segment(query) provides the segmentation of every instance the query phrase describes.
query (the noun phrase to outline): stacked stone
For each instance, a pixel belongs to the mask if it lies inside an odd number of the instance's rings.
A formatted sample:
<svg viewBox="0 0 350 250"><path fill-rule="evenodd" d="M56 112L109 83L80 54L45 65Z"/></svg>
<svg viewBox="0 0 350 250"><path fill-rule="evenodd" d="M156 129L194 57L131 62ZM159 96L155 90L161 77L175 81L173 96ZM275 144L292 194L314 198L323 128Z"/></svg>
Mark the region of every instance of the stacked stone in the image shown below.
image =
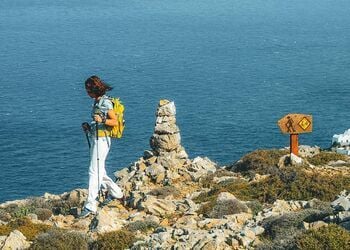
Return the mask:
<svg viewBox="0 0 350 250"><path fill-rule="evenodd" d="M160 100L158 108L156 114L156 122L153 136L151 138L150 144L152 149L158 154L160 154L164 152L168 152L175 151L181 147L181 140L180 131L176 123L176 110L174 102L171 102L167 100Z"/></svg>
<svg viewBox="0 0 350 250"><path fill-rule="evenodd" d="M156 121L153 134L150 139L151 150L146 150L141 158L129 167L116 173L117 183L123 190L126 197L129 197L129 204L131 207L138 208L142 202L149 198L148 192L153 189L160 186L166 186L192 181L198 182L202 176L206 176L209 173L214 173L216 170L216 164L212 162L207 158L196 157L193 161L189 159L185 150L181 145L181 141L180 130L176 123L176 110L174 102L166 100L161 100L157 108L156 115ZM164 203L160 202L158 207L164 207ZM169 204L165 207L171 207Z"/></svg>
<svg viewBox="0 0 350 250"><path fill-rule="evenodd" d="M184 164L184 160L188 159L188 156L185 150L181 145L181 139L179 127L176 124L176 108L174 103L167 100L161 100L159 103L156 114L156 122L155 126L154 133L150 140L150 145L155 155L158 156L157 163L158 163L168 169L174 169L180 167Z"/></svg>

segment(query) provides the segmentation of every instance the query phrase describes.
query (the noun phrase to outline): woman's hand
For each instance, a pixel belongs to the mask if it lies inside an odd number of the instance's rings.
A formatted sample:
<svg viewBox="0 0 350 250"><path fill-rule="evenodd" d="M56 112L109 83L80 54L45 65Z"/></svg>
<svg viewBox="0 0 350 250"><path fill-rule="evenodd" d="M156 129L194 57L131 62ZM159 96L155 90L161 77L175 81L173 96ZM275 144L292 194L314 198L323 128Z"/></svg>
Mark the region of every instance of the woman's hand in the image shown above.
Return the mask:
<svg viewBox="0 0 350 250"><path fill-rule="evenodd" d="M94 121L96 121L98 123L102 123L103 121L102 117L99 115L94 115Z"/></svg>

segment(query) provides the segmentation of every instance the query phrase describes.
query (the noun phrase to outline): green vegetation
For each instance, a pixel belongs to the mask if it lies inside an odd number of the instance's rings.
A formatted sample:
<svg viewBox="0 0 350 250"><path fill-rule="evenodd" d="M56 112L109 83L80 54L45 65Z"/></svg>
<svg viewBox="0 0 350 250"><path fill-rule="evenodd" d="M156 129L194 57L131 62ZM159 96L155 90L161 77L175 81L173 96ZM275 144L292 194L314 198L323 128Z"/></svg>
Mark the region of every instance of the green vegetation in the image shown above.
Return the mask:
<svg viewBox="0 0 350 250"><path fill-rule="evenodd" d="M293 200L308 200L316 198L322 201L332 201L343 189L350 189L350 176L335 172L331 175L303 166L292 166L280 168L278 165L281 157L288 153L286 150L257 150L245 156L231 167L232 170L248 177L253 177L257 174L269 176L259 181L233 180L217 184L211 181L215 176L215 174L209 176L201 182L202 187L212 189L207 193L203 193L194 200L198 203L209 202L202 206L201 212L208 212L214 205L218 194L222 192L229 192L233 194L240 200L253 201L258 201L262 203L272 203L278 199ZM337 154L329 152L323 152L311 158L314 164L320 164L326 162L337 160L346 160L347 156ZM224 172L220 174L228 174Z"/></svg>
<svg viewBox="0 0 350 250"><path fill-rule="evenodd" d="M314 230L310 230L301 235L297 239L296 244L298 249L305 250L315 250L324 249L333 250L346 249L350 249L350 233L345 229L333 224Z"/></svg>
<svg viewBox="0 0 350 250"><path fill-rule="evenodd" d="M243 212L248 212L248 208L245 204L238 200L225 200L223 201L218 201L211 210L209 214L209 217L212 218L223 218L223 216L228 215L235 214Z"/></svg>
<svg viewBox="0 0 350 250"><path fill-rule="evenodd" d="M119 231L110 232L99 236L97 241L93 244L93 249L106 250L114 249L115 250L121 250L126 249L131 247L132 245L136 240L135 235L134 233L127 230L117 230Z"/></svg>
<svg viewBox="0 0 350 250"><path fill-rule="evenodd" d="M252 176L256 173L263 175L268 174L275 174L278 169L278 164L281 157L289 153L287 150L279 150L273 149L271 150L257 150L250 153L246 155L239 161L233 165L231 167L234 172L239 172L245 175Z"/></svg>
<svg viewBox="0 0 350 250"><path fill-rule="evenodd" d="M32 240L40 233L48 231L50 228L50 226L42 224L35 224L31 222L28 218L20 218L10 222L6 225L1 225L0 228L0 235L7 235L14 230L17 230L21 232L27 239L31 241Z"/></svg>
<svg viewBox="0 0 350 250"><path fill-rule="evenodd" d="M133 232L140 231L144 233L145 233L151 230L153 231L155 229L159 226L159 224L153 221L147 220L143 221L137 221L133 222L128 225L127 225L126 229L129 231Z"/></svg>
<svg viewBox="0 0 350 250"><path fill-rule="evenodd" d="M39 235L34 241L30 248L32 250L44 250L48 249L65 250L88 250L88 242L86 237L80 233L76 232L72 232L56 229L54 229Z"/></svg>
<svg viewBox="0 0 350 250"><path fill-rule="evenodd" d="M341 160L343 161L347 161L348 159L348 157L344 155L333 152L321 151L320 153L312 157L308 157L307 160L312 164L316 166L328 165L326 164L330 163L328 162Z"/></svg>
<svg viewBox="0 0 350 250"><path fill-rule="evenodd" d="M0 236L5 236L9 235L12 231L11 227L7 225L0 225Z"/></svg>
<svg viewBox="0 0 350 250"><path fill-rule="evenodd" d="M326 212L315 209L306 209L298 212L293 212L285 214L280 216L270 217L263 221L262 226L264 227L265 231L261 238L263 244L259 245L258 249L296 249L297 241L305 231L303 224L305 222L313 222L324 218L330 214ZM318 248L321 249L329 249L327 248Z"/></svg>
<svg viewBox="0 0 350 250"><path fill-rule="evenodd" d="M46 200L43 198L33 197L24 205L11 204L5 208L0 209L0 220L8 222L12 219L21 218L28 216L30 214L36 214L39 220L46 220L50 218L53 214L57 215L58 214L69 215L72 207L80 206L77 202L69 200Z"/></svg>
<svg viewBox="0 0 350 250"><path fill-rule="evenodd" d="M206 182L202 185L211 189L211 191L202 194L195 199L195 202L199 203L215 201L219 193L224 192L229 192L233 194L240 200L252 201L256 200L262 203L272 203L278 199L293 200L309 200L313 198L316 198L323 201L332 201L343 189L350 189L350 177L335 173L331 176L323 174L311 169L308 170L302 167L290 167L282 169L277 169L274 174L267 178L258 182L250 182L243 180L235 180L218 184L211 182Z"/></svg>

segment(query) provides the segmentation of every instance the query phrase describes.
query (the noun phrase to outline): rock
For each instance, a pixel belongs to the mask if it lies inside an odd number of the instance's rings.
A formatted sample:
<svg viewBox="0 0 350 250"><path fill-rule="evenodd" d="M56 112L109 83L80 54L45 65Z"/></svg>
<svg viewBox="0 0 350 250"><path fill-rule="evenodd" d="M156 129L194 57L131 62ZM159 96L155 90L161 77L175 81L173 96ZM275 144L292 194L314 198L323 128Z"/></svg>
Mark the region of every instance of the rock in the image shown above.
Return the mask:
<svg viewBox="0 0 350 250"><path fill-rule="evenodd" d="M83 218L85 219L80 219L78 220L74 223L73 223L71 227L74 229L79 230L86 232L88 232L90 227L91 221L91 219L87 218Z"/></svg>
<svg viewBox="0 0 350 250"><path fill-rule="evenodd" d="M226 182L230 181L230 182L236 179L237 179L237 177L231 176L224 176L222 177L215 177L213 178L213 182L217 184L224 182Z"/></svg>
<svg viewBox="0 0 350 250"><path fill-rule="evenodd" d="M75 217L77 217L81 212L81 208L79 207L71 207L70 210L70 214L74 216Z"/></svg>
<svg viewBox="0 0 350 250"><path fill-rule="evenodd" d="M153 196L147 196L146 200L142 202L141 203L139 207L140 208L144 210L148 213L159 217L164 217L164 216L173 214L176 210L176 205L170 200L158 199Z"/></svg>
<svg viewBox="0 0 350 250"><path fill-rule="evenodd" d="M5 241L7 237L8 236L0 236L0 249L3 249L1 248Z"/></svg>
<svg viewBox="0 0 350 250"><path fill-rule="evenodd" d="M228 221L220 219L214 219L208 218L200 221L198 221L197 225L199 228L208 230L214 228L215 228L226 223Z"/></svg>
<svg viewBox="0 0 350 250"><path fill-rule="evenodd" d="M126 224L126 220L125 219L121 219L121 214L115 209L111 209L103 208L105 209L101 209L97 216L95 217L95 221L93 227L94 231L98 233L104 233L122 229L125 224Z"/></svg>
<svg viewBox="0 0 350 250"><path fill-rule="evenodd" d="M139 208L142 201L144 201L145 197L145 194L143 192L139 191L132 191L130 194L130 196L127 202L127 205L132 208Z"/></svg>
<svg viewBox="0 0 350 250"><path fill-rule="evenodd" d="M328 226L328 224L323 221L315 221L317 222L313 222L309 224L309 229L318 229L325 226Z"/></svg>
<svg viewBox="0 0 350 250"><path fill-rule="evenodd" d="M250 229L255 233L253 234L257 235L255 236L263 234L265 230L263 227L259 226L256 226Z"/></svg>
<svg viewBox="0 0 350 250"><path fill-rule="evenodd" d="M331 207L332 207L337 211L349 211L350 209L350 195L346 192L342 192L338 197L336 200L331 203Z"/></svg>
<svg viewBox="0 0 350 250"><path fill-rule="evenodd" d="M156 116L175 116L176 114L176 110L174 102L171 102L167 100L161 100L158 107L156 114Z"/></svg>
<svg viewBox="0 0 350 250"><path fill-rule="evenodd" d="M87 199L88 193L87 189L76 189L72 191L71 191L68 196L67 200L73 204L75 204L79 205L83 204L86 199Z"/></svg>
<svg viewBox="0 0 350 250"><path fill-rule="evenodd" d="M38 215L36 214L31 213L26 216L26 217L30 219L31 220L38 220Z"/></svg>
<svg viewBox="0 0 350 250"><path fill-rule="evenodd" d="M198 216L194 215L190 215L188 216L183 216L178 219L177 220L173 227L176 228L184 228L191 229L195 230L198 229L197 222L198 218L199 220Z"/></svg>
<svg viewBox="0 0 350 250"><path fill-rule="evenodd" d="M237 198L232 194L228 192L222 192L218 195L217 202L218 202L230 200L237 200Z"/></svg>
<svg viewBox="0 0 350 250"><path fill-rule="evenodd" d="M180 148L181 141L181 137L179 133L175 133L177 134L164 134L160 135L156 134L153 134L150 141L150 145L152 149L158 152L162 149L162 150L169 151L176 150L179 146Z"/></svg>
<svg viewBox="0 0 350 250"><path fill-rule="evenodd" d="M19 250L29 248L30 244L26 239L26 238L20 231L16 230L10 233L10 234L6 239L2 248L2 250L15 250L13 249Z"/></svg>
<svg viewBox="0 0 350 250"><path fill-rule="evenodd" d="M176 122L176 117L174 116L157 116L156 119L156 125L159 124L166 123L171 124L175 124Z"/></svg>
<svg viewBox="0 0 350 250"><path fill-rule="evenodd" d="M189 166L187 170L191 177L193 181L198 181L200 178L212 173L215 173L216 171L216 164L211 161L206 157L205 158L197 157L192 161L192 162L190 166Z"/></svg>
<svg viewBox="0 0 350 250"><path fill-rule="evenodd" d="M145 171L148 176L152 178L156 183L160 183L164 180L165 176L165 170L163 166L155 163L155 164L152 165L146 168L146 171Z"/></svg>
<svg viewBox="0 0 350 250"><path fill-rule="evenodd" d="M59 195L51 194L46 192L43 197L48 200L60 200L62 197ZM65 195L64 193L63 195Z"/></svg>
<svg viewBox="0 0 350 250"><path fill-rule="evenodd" d="M181 132L176 124L167 123L163 123L159 124L157 123L154 130L155 133L160 135L165 134L175 134Z"/></svg>
<svg viewBox="0 0 350 250"><path fill-rule="evenodd" d="M145 163L143 162L137 164L138 171L144 172L145 171L147 167Z"/></svg>
<svg viewBox="0 0 350 250"><path fill-rule="evenodd" d="M312 157L320 153L320 148L317 146L312 147L307 145L299 145L298 151L300 156L303 157Z"/></svg>
<svg viewBox="0 0 350 250"><path fill-rule="evenodd" d="M253 215L250 213L237 213L239 214L225 215L223 218L231 221L240 225L242 225L248 221L249 220L253 218Z"/></svg>
<svg viewBox="0 0 350 250"><path fill-rule="evenodd" d="M125 179L128 180L129 172L128 168L125 168L121 170L115 172L114 174L117 179L117 180L121 180Z"/></svg>
<svg viewBox="0 0 350 250"><path fill-rule="evenodd" d="M295 155L296 154L291 153L290 156L291 164L294 165L301 165L303 163L303 159L302 158Z"/></svg>
<svg viewBox="0 0 350 250"><path fill-rule="evenodd" d="M350 221L345 221L347 222L340 223L339 225L349 231L350 231Z"/></svg>
<svg viewBox="0 0 350 250"><path fill-rule="evenodd" d="M64 216L61 214L59 215L50 217L50 221L52 221L55 227L66 229L70 228L71 226L74 222L74 216L70 215Z"/></svg>
<svg viewBox="0 0 350 250"><path fill-rule="evenodd" d="M339 212L337 216L338 218L338 223L341 223L346 221L350 221L350 211L341 211L343 212Z"/></svg>
<svg viewBox="0 0 350 250"><path fill-rule="evenodd" d="M145 150L144 153L143 158L146 160L154 156L154 152L149 150Z"/></svg>

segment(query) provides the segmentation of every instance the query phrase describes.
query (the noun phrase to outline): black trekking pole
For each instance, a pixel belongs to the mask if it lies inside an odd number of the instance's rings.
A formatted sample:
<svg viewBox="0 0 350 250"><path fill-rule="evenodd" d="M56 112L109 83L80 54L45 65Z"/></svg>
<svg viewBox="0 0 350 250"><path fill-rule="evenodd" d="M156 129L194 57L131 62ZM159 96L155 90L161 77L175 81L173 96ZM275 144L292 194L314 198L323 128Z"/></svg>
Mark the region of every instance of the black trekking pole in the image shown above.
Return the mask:
<svg viewBox="0 0 350 250"><path fill-rule="evenodd" d="M83 124L82 122L82 127L86 137L88 144L90 150L91 146L91 145L88 133L89 133L90 129L90 125L86 122L84 122Z"/></svg>
<svg viewBox="0 0 350 250"><path fill-rule="evenodd" d="M96 120L96 145L97 161L97 165L98 181L98 199L100 202L100 198L103 197L102 194L102 192L100 180L100 175L99 158L99 150L98 143L99 139L98 128L98 123Z"/></svg>

